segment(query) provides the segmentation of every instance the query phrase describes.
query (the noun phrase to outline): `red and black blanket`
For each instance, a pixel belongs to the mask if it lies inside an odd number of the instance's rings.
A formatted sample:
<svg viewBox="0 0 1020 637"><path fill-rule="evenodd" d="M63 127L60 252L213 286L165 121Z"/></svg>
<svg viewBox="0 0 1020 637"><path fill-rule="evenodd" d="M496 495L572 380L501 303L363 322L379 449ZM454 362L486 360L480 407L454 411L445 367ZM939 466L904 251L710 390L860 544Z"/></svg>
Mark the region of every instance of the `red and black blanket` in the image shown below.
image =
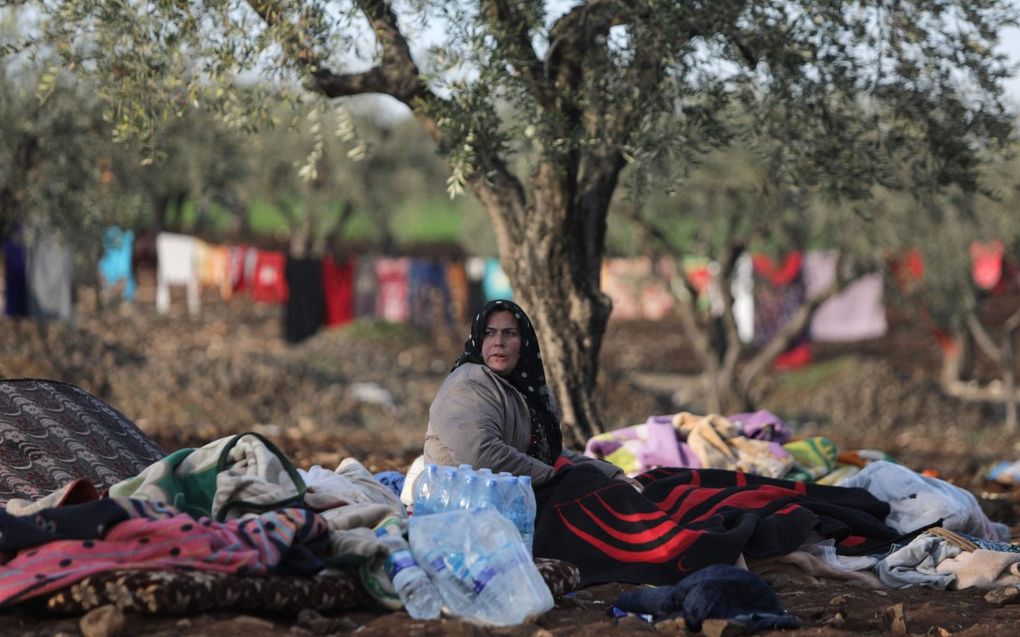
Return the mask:
<svg viewBox="0 0 1020 637"><path fill-rule="evenodd" d="M828 486L774 479L738 472L714 469L655 469L637 477L644 486L643 494L624 482L607 478L596 468L582 464L562 469L554 479L535 490L540 510L536 522L534 555L565 560L579 566L583 586L612 581L661 585L673 584L689 574L711 564L733 564L741 553L751 557L765 557L793 552L811 537L835 539L839 552L858 553L880 550L902 535L884 524L890 506L862 489Z"/></svg>

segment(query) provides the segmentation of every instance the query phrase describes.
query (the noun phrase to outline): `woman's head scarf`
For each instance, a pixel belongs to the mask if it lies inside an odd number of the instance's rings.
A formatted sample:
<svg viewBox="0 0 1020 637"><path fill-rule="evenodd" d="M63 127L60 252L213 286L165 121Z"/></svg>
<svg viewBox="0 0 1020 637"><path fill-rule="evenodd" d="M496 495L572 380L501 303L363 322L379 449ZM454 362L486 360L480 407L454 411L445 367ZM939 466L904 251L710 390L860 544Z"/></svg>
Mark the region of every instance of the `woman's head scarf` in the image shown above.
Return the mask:
<svg viewBox="0 0 1020 637"><path fill-rule="evenodd" d="M520 356L515 367L505 378L523 395L529 408L531 423L531 442L526 453L551 466L562 452L562 435L559 422L551 407L549 389L546 383L537 336L527 315L517 304L507 300L494 300L485 304L475 316L464 349L455 362L451 371L468 362L484 365L482 347L486 326L490 315L495 312L508 311L516 318L521 339Z"/></svg>

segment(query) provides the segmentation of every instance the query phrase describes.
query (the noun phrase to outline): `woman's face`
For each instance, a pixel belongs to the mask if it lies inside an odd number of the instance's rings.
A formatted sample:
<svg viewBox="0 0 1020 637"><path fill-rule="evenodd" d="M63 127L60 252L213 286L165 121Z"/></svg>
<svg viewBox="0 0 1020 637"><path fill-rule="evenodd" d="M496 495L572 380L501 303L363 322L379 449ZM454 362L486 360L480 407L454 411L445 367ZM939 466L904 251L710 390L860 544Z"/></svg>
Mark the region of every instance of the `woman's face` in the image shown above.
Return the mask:
<svg viewBox="0 0 1020 637"><path fill-rule="evenodd" d="M482 344L482 354L483 360L488 367L500 375L508 375L516 366L520 357L521 337L517 322L512 313L508 311L499 311L491 313L487 321Z"/></svg>

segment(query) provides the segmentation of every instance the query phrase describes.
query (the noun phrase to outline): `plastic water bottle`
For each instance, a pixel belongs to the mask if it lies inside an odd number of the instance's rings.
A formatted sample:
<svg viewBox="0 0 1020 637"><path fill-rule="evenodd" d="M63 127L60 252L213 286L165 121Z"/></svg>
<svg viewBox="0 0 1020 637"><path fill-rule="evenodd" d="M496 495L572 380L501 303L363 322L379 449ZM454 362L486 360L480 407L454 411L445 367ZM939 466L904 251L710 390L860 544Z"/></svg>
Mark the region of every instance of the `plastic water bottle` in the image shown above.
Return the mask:
<svg viewBox="0 0 1020 637"><path fill-rule="evenodd" d="M478 475L472 472L466 475L460 480L456 503L454 504L453 509L465 510L469 510L475 505L482 505L481 498L484 494L482 491Z"/></svg>
<svg viewBox="0 0 1020 637"><path fill-rule="evenodd" d="M462 510L422 517L414 516L410 522L410 541L412 550L434 581L451 613L498 626L519 624L530 615L545 612L553 607L552 595L524 548L520 535L513 524L490 505L468 511Z"/></svg>
<svg viewBox="0 0 1020 637"><path fill-rule="evenodd" d="M518 529L521 534L524 545L527 550L529 555L533 555L533 549L535 529L535 521L537 513L537 504L530 476L521 476L517 478L522 505L522 510L519 520L515 520Z"/></svg>
<svg viewBox="0 0 1020 637"><path fill-rule="evenodd" d="M449 511L456 505L458 494L458 484L460 477L460 472L452 467L441 467L436 493L435 504L433 510L434 513L440 513Z"/></svg>
<svg viewBox="0 0 1020 637"><path fill-rule="evenodd" d="M441 595L446 608L453 614L461 616L469 616L472 612L474 601L473 589L464 583L467 571L464 561L463 554L455 552L444 552L438 548L434 548L423 556L422 567L434 583Z"/></svg>
<svg viewBox="0 0 1020 637"><path fill-rule="evenodd" d="M416 619L437 619L440 615L442 604L442 597L428 575L418 564L409 546L402 536L398 519L390 518L376 529L376 534L390 551L385 563L384 568L392 583L393 587L409 615Z"/></svg>
<svg viewBox="0 0 1020 637"><path fill-rule="evenodd" d="M436 491L439 481L439 467L434 464L429 464L421 474L414 488L413 497L413 509L414 515L427 515L435 512L436 500Z"/></svg>

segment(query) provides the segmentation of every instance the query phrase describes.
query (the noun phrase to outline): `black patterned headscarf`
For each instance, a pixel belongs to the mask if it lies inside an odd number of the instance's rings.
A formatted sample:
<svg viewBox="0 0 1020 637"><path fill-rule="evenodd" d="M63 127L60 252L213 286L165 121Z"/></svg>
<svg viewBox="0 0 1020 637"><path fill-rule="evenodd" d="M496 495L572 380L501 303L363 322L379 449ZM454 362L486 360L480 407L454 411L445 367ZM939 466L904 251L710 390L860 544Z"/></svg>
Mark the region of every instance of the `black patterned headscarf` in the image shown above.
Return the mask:
<svg viewBox="0 0 1020 637"><path fill-rule="evenodd" d="M470 334L463 351L456 360L451 371L468 362L485 365L482 355L483 339L489 316L494 312L509 311L517 321L521 339L520 355L517 364L505 378L523 395L529 408L531 423L531 441L526 454L552 466L562 451L562 435L559 421L551 408L550 391L546 383L537 335L527 315L517 304L507 300L494 300L485 304L474 317Z"/></svg>

